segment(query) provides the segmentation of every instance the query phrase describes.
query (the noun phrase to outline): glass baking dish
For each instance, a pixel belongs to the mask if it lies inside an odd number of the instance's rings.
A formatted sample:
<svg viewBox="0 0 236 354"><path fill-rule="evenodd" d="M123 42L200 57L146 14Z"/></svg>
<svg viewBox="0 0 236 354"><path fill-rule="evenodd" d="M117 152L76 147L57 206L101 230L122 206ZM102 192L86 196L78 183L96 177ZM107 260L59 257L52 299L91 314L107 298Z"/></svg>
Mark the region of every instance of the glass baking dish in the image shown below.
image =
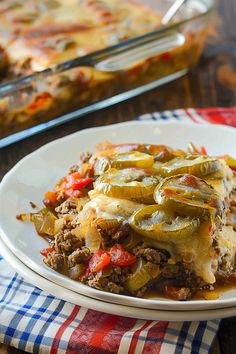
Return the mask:
<svg viewBox="0 0 236 354"><path fill-rule="evenodd" d="M51 66L44 70L6 82L0 86L0 148L24 138L76 118L85 114L105 107L127 99L178 78L187 73L192 66L196 65L201 55L208 32L209 17L214 7L214 0L188 0L181 8L169 25L160 27L154 30L80 57ZM144 3L163 16L174 0L165 0L161 1L145 0Z"/></svg>

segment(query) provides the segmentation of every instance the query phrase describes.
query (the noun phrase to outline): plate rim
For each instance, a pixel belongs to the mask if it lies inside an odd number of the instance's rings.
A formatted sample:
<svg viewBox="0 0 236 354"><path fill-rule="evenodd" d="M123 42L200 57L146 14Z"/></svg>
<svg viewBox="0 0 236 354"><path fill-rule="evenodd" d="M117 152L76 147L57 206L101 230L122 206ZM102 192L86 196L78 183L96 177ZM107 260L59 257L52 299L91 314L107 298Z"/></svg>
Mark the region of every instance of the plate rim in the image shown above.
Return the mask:
<svg viewBox="0 0 236 354"><path fill-rule="evenodd" d="M200 129L203 127L207 127L207 128L211 127L211 129L222 129L233 132L235 128L231 126L220 124L211 124L207 122L205 123L196 123L189 121L185 121L167 120L169 121L161 120L140 120L136 119L136 120L127 121L118 123L110 124L103 126L85 128L75 132L59 138L54 139L48 143L44 144L35 150L25 156L21 159L5 174L0 182L0 186L9 175L17 168L18 168L21 163L23 163L33 155L64 141L71 140L69 139L91 131L98 130L96 131L103 130L107 130L118 127L124 126L135 125L133 124L144 125L174 125L179 126L180 123L183 126L190 126L196 129Z"/></svg>
<svg viewBox="0 0 236 354"><path fill-rule="evenodd" d="M196 129L209 128L218 129L216 130L223 129L232 132L235 134L236 132L232 127L222 125L200 124L194 124L191 122L165 121L135 121L122 122L122 123L84 129L61 138L54 140L42 146L29 154L19 161L3 178L0 184L0 194L8 180L16 172L18 168L28 160L33 158L45 150L49 149L58 144L62 144L69 140L72 137L78 137L82 134L88 134L92 131L108 131L118 126L121 127L132 126L137 124L141 126L143 125L148 126L169 125L179 126L179 124ZM186 311L189 309L193 310L196 305L203 306L207 309L216 308L229 307L236 304L236 296L235 298L211 300L190 300L186 302L182 302L166 299L168 300L154 300L138 298L139 302L143 307L147 306L147 301L157 309L172 308L175 312L174 307L178 306L181 310ZM123 295L116 295L91 288L85 284L79 283L80 287L90 293L90 295L86 294L86 296L101 299L102 296L106 298L106 301L110 301L110 303L115 303L114 298L116 298L119 304L123 299L127 301L129 306L136 307L138 305L129 303L138 299L136 298ZM22 252L11 242L9 242L9 248L25 265L33 268L38 273L42 272L42 267L38 265ZM63 282L63 276L57 272L43 268L44 274L46 274L47 278L60 285L58 282ZM0 235L5 243L10 240L0 224ZM71 286L75 283L70 278ZM83 292L77 290L76 292L83 295ZM68 283L68 278L66 276L67 281ZM112 297L113 299L107 299Z"/></svg>
<svg viewBox="0 0 236 354"><path fill-rule="evenodd" d="M2 256L7 263L21 276L29 283L52 295L56 298L85 308L110 314L120 316L146 320L179 322L202 321L213 320L231 317L236 314L236 307L224 308L208 310L188 311L174 311L168 310L148 309L116 304L112 304L108 302L88 297L63 287L45 278L28 267L10 250L3 240L0 239L0 247L4 252L4 256ZM95 305L102 306L102 310L96 307ZM90 306L82 305L89 302ZM31 277L37 280L32 282ZM56 296L59 294L63 295L60 297ZM77 299L75 303L73 299Z"/></svg>

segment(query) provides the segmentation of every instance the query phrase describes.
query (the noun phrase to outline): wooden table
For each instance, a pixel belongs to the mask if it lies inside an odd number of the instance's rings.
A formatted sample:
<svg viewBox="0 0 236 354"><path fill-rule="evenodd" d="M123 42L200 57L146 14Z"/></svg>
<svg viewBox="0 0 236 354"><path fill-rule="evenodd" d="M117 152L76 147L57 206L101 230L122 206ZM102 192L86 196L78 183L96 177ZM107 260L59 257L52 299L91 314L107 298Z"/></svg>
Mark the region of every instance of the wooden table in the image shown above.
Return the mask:
<svg viewBox="0 0 236 354"><path fill-rule="evenodd" d="M208 43L206 47L199 66L191 71L188 75L176 81L132 99L114 106L89 115L35 136L3 149L0 152L0 179L20 159L44 144L52 140L66 135L73 132L86 128L131 120L138 115L152 111L167 110L184 107L199 107L222 106L227 107L236 105L236 27L235 23L236 13L236 0L220 0L217 8L217 12L212 23ZM227 354L236 353L236 318L222 320L219 333L212 349L213 354L220 353ZM0 353L14 353L21 352L0 345Z"/></svg>

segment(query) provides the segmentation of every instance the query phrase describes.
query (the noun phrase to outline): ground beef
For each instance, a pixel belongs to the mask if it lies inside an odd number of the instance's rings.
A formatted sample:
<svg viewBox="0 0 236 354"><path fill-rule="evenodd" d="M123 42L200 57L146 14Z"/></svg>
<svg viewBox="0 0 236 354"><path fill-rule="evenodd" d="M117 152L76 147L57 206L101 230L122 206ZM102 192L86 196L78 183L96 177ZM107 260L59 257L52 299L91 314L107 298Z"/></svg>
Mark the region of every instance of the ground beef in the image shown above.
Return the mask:
<svg viewBox="0 0 236 354"><path fill-rule="evenodd" d="M90 159L92 156L92 154L88 152L82 152L80 155L80 161L83 163L87 163Z"/></svg>
<svg viewBox="0 0 236 354"><path fill-rule="evenodd" d="M101 290L119 294L120 292L121 294L124 290L123 286L120 285L109 280L109 278L100 276L97 274L89 279L88 278L87 284L91 287Z"/></svg>
<svg viewBox="0 0 236 354"><path fill-rule="evenodd" d="M175 264L177 265L175 265L168 264L164 266L162 270L162 277L165 278L169 279L170 278L175 278L180 276L181 274L181 265Z"/></svg>
<svg viewBox="0 0 236 354"><path fill-rule="evenodd" d="M101 229L99 229L100 234L102 238L102 248L106 248L111 247L114 243L110 236L109 236L105 230Z"/></svg>
<svg viewBox="0 0 236 354"><path fill-rule="evenodd" d="M129 224L121 224L118 226L113 228L107 229L102 229L100 230L103 241L103 244L104 248L111 246L116 243L120 243L127 237L128 237L131 231Z"/></svg>
<svg viewBox="0 0 236 354"><path fill-rule="evenodd" d="M70 167L69 172L70 174L76 172L80 171L81 169L81 164L75 164Z"/></svg>
<svg viewBox="0 0 236 354"><path fill-rule="evenodd" d="M146 292L148 288L147 286L144 286L138 290L135 295L135 296L139 297L143 297Z"/></svg>
<svg viewBox="0 0 236 354"><path fill-rule="evenodd" d="M44 263L48 265L50 267L55 270L60 271L63 269L64 265L64 259L63 255L58 253L54 251L52 252L51 252L43 259Z"/></svg>
<svg viewBox="0 0 236 354"><path fill-rule="evenodd" d="M84 241L79 240L71 231L61 231L61 232L55 235L55 239L52 243L52 245L55 249L56 251L60 253L69 254L76 250L76 249L80 248L84 245Z"/></svg>
<svg viewBox="0 0 236 354"><path fill-rule="evenodd" d="M77 214L77 204L75 199L67 199L67 200L57 207L56 206L55 210L58 214L59 217L61 217L67 214L71 214L73 215Z"/></svg>
<svg viewBox="0 0 236 354"><path fill-rule="evenodd" d="M163 250L156 249L148 247L145 243L142 243L142 244L135 247L133 251L136 257L142 257L148 261L153 263L155 264L159 264L162 262L166 262L170 256L167 251Z"/></svg>
<svg viewBox="0 0 236 354"><path fill-rule="evenodd" d="M186 289L179 293L184 297L183 293L184 295L185 293L187 297L186 299L191 297L194 292L198 289L201 283L201 279L198 277L196 275L191 269L188 269L181 264L178 264L174 265L167 265L163 267L161 271L161 275L158 281L161 285L162 289L162 291L166 285L174 287L178 290L178 289L182 288ZM178 300L180 295L176 295Z"/></svg>
<svg viewBox="0 0 236 354"><path fill-rule="evenodd" d="M228 225L232 226L235 231L236 229L236 208L234 207L232 207L228 213L227 216L226 225Z"/></svg>
<svg viewBox="0 0 236 354"><path fill-rule="evenodd" d="M90 250L88 248L84 247L85 248L75 250L71 255L69 255L68 259L68 263L69 267L72 267L76 265L76 264L83 263L89 260L91 256Z"/></svg>
<svg viewBox="0 0 236 354"><path fill-rule="evenodd" d="M230 195L230 202L232 206L236 206L236 190L234 189Z"/></svg>
<svg viewBox="0 0 236 354"><path fill-rule="evenodd" d="M107 287L107 290L113 293L119 294L120 293L124 291L124 288L122 286L115 283L109 281L107 284L106 289Z"/></svg>
<svg viewBox="0 0 236 354"><path fill-rule="evenodd" d="M124 288L122 284L126 281L129 274L129 269L128 267L124 267L112 266L108 272L102 272L94 273L90 274L86 280L85 279L85 283L94 288L119 294L120 293L124 293Z"/></svg>
<svg viewBox="0 0 236 354"><path fill-rule="evenodd" d="M113 266L112 269L112 271L109 277L109 280L116 283L123 283L127 278L127 276L129 272L129 268L125 267Z"/></svg>
<svg viewBox="0 0 236 354"><path fill-rule="evenodd" d="M135 255L138 257L142 256L144 258L148 261L153 262L151 263L159 264L161 260L161 256L158 250L157 250L150 248L141 248L141 247L136 250L138 251L135 251Z"/></svg>
<svg viewBox="0 0 236 354"><path fill-rule="evenodd" d="M121 225L115 230L114 231L111 235L112 239L116 241L120 241L127 237L127 235L128 237L131 231L131 229L129 225L130 224L123 224Z"/></svg>

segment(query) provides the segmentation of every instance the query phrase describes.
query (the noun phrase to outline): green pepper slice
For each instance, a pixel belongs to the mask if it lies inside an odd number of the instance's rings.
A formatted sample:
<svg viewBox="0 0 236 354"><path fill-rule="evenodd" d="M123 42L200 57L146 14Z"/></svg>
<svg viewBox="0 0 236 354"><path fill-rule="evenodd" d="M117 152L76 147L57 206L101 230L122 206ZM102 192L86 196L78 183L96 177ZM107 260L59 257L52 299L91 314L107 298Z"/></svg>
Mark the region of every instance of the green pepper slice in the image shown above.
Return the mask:
<svg viewBox="0 0 236 354"><path fill-rule="evenodd" d="M177 241L186 237L190 236L200 225L200 220L197 218L176 216L172 213L159 205L150 205L145 207L133 214L130 221L130 225L133 229L135 231L145 237L157 240L158 241Z"/></svg>
<svg viewBox="0 0 236 354"><path fill-rule="evenodd" d="M121 170L118 170L114 168L111 168L96 180L94 184L94 189L99 192L111 197L135 200L148 203L153 203L153 193L155 188L159 181L157 177L151 176L146 170L133 168L129 168Z"/></svg>
<svg viewBox="0 0 236 354"><path fill-rule="evenodd" d="M160 163L155 166L156 173L158 173L164 177L173 176L173 175L186 173L201 177L206 175L221 170L221 162L217 159L201 155L202 156L194 155L190 155L185 157L178 157L165 163L160 164Z"/></svg>
<svg viewBox="0 0 236 354"><path fill-rule="evenodd" d="M135 265L134 269L134 273L125 281L124 285L125 289L132 293L138 290L144 286L151 280L154 278L146 265L146 262L141 258L139 258L139 259ZM156 272L156 276L161 272ZM155 267L159 269L157 265Z"/></svg>
<svg viewBox="0 0 236 354"><path fill-rule="evenodd" d="M216 214L216 211L220 212L222 206L219 198L213 187L211 186L203 180L195 176L188 174L182 174L165 178L156 188L154 192L154 198L156 202L163 206L172 210L175 210L185 215L208 217L212 214Z"/></svg>

